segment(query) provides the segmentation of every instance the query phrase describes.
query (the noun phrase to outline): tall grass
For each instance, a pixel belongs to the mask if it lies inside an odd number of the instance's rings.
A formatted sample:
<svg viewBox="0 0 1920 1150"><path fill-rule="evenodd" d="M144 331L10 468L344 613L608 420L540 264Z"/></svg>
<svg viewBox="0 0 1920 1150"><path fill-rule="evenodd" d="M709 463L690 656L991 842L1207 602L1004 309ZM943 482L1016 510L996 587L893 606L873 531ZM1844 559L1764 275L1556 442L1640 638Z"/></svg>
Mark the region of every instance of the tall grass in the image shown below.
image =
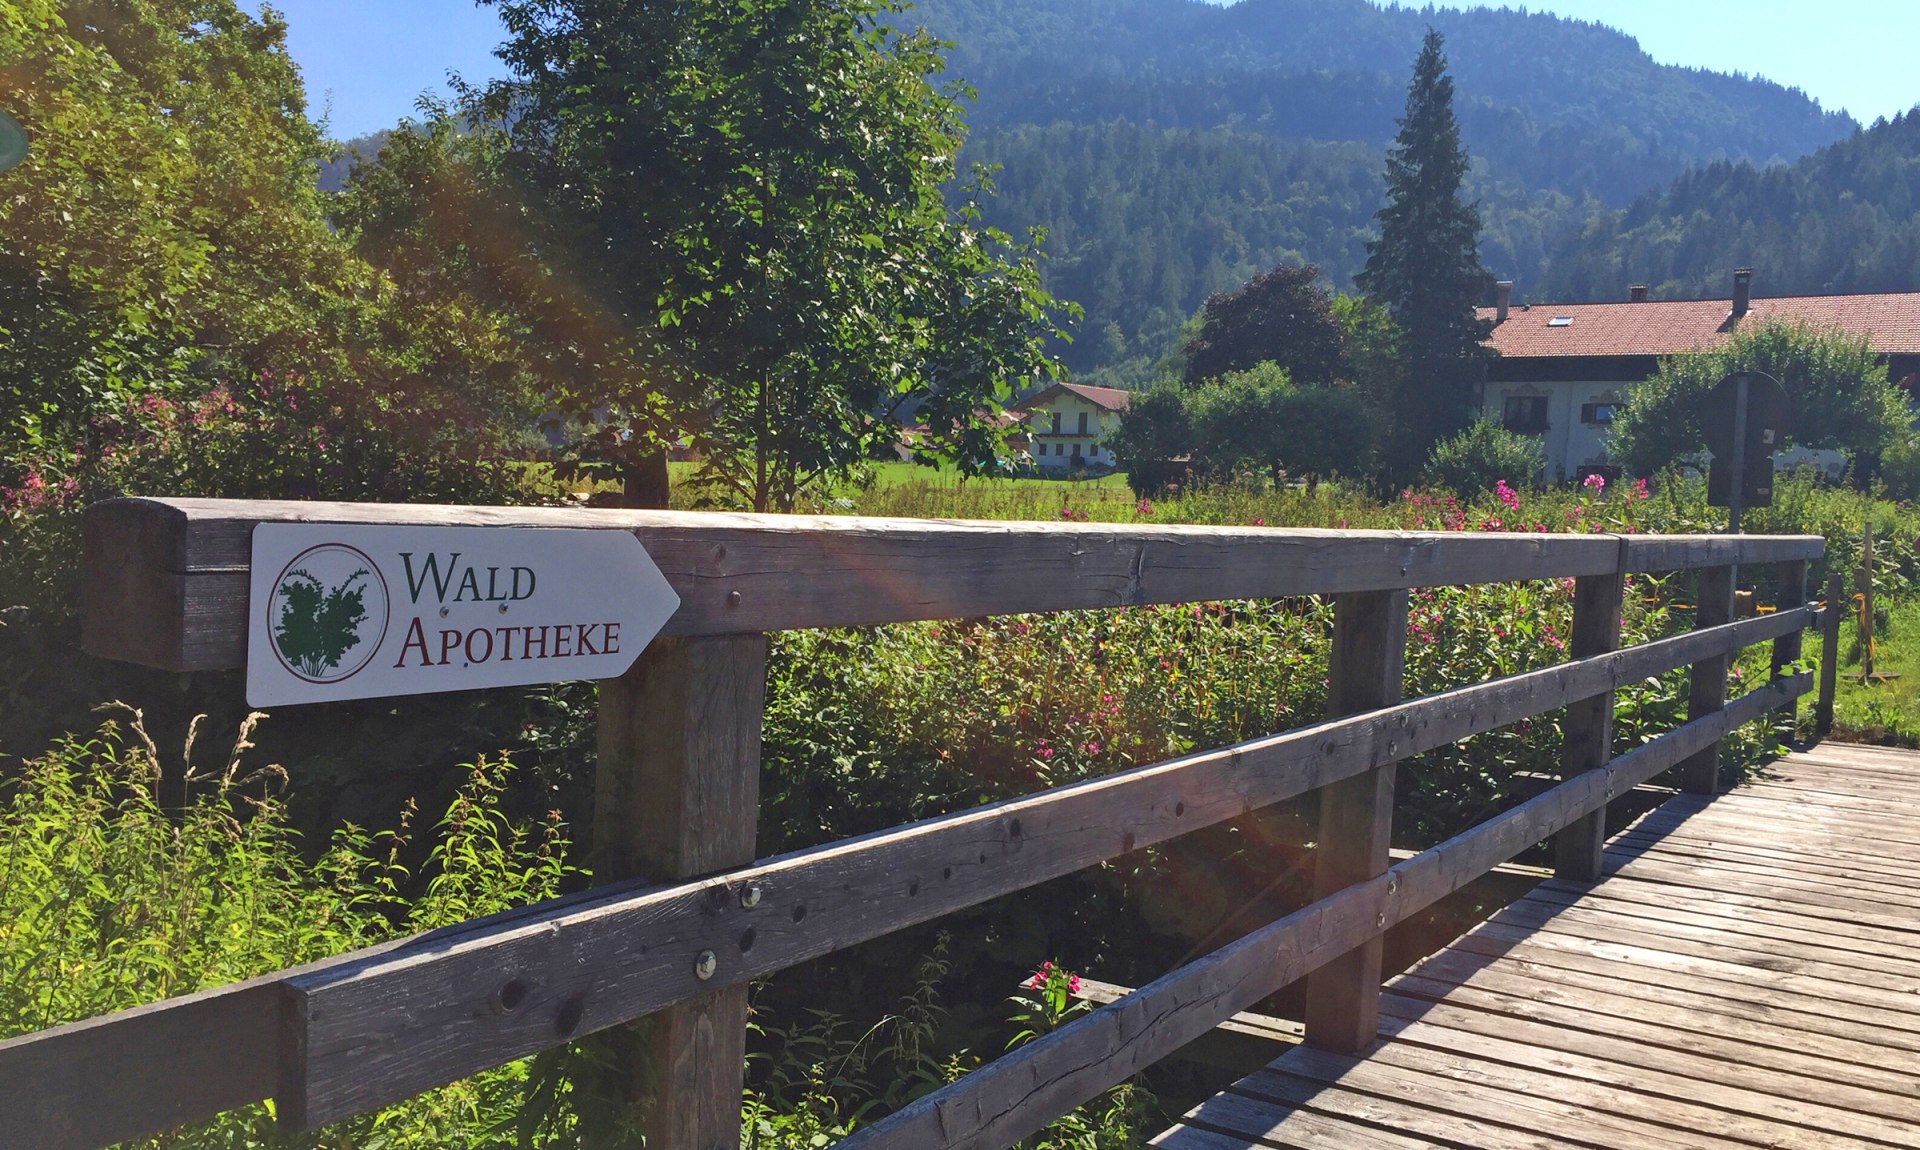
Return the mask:
<svg viewBox="0 0 1920 1150"><path fill-rule="evenodd" d="M558 812L532 826L507 817L499 800L512 767L506 760L479 761L437 825L417 871L406 865L416 819L410 806L385 833L343 826L314 860L304 856L280 796L287 774L276 765L251 770L243 764L259 714L248 717L224 758L213 768L195 769L198 722L169 771L136 710L120 706L93 738L64 740L23 766L0 794L0 1038L185 994L552 897L575 875ZM342 1150L515 1146L529 1064L515 1063L309 1135L279 1133L266 1103L131 1145L178 1150L300 1147Z"/></svg>

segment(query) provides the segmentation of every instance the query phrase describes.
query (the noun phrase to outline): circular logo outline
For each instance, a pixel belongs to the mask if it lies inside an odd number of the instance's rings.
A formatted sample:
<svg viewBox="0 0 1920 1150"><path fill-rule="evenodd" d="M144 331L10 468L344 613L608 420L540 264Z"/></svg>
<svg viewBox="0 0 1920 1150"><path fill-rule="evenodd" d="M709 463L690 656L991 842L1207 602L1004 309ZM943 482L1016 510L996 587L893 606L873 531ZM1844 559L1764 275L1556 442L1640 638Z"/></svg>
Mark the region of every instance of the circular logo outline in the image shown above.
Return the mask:
<svg viewBox="0 0 1920 1150"><path fill-rule="evenodd" d="M390 628L392 616L390 588L378 563L360 549L346 543L328 542L313 545L299 552L283 566L266 598L265 608L268 646L281 666L290 674L304 682L316 685L331 685L346 681L364 670L378 653ZM380 586L384 608L380 632L371 645L365 658L350 672L329 678L317 678L306 674L292 665L281 651L275 634L274 605L286 576L308 556L315 552L336 549L351 552L361 558Z"/></svg>

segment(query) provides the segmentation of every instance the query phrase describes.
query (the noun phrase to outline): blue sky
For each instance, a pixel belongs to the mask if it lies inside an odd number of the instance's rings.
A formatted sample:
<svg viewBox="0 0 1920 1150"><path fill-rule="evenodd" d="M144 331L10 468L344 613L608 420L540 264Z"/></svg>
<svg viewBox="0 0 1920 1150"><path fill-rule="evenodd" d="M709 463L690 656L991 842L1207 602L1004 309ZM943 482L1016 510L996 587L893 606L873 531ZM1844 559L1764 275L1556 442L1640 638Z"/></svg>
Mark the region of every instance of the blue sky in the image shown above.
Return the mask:
<svg viewBox="0 0 1920 1150"><path fill-rule="evenodd" d="M1913 63L1913 47L1920 42L1920 0L1534 0L1527 8L1606 23L1637 37L1642 47L1661 62L1756 74L1802 89L1829 108L1844 108L1866 123L1920 104L1920 68ZM450 70L477 81L499 74L499 64L490 53L502 36L494 11L467 0L274 0L289 22L291 51L304 70L315 113L329 109L331 132L341 139L388 127L407 113L423 89L443 93Z"/></svg>

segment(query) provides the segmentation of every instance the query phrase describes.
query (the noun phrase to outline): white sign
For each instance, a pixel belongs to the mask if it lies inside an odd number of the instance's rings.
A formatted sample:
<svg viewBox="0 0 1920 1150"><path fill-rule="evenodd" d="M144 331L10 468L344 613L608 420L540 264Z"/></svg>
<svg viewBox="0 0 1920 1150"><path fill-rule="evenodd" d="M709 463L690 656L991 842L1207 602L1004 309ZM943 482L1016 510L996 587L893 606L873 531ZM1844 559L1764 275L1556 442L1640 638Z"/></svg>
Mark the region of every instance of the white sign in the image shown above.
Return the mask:
<svg viewBox="0 0 1920 1150"><path fill-rule="evenodd" d="M246 697L252 707L616 677L625 672L680 605L679 597L633 535L613 530L262 523L253 530Z"/></svg>

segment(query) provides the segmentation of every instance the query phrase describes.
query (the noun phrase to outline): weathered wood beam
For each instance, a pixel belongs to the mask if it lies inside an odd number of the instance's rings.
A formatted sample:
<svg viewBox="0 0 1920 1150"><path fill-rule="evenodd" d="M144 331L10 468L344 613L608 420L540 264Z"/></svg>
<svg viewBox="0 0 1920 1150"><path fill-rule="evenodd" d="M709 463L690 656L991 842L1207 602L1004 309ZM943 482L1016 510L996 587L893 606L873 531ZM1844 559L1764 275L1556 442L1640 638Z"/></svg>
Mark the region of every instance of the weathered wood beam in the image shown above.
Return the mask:
<svg viewBox="0 0 1920 1150"><path fill-rule="evenodd" d="M1408 607L1407 591L1347 594L1337 598L1329 670L1329 714L1336 718L1398 703L1402 694ZM1327 786L1320 791L1321 812L1314 850L1313 892L1319 899L1382 874L1389 868L1396 766L1391 763ZM1308 1043L1352 1055L1372 1043L1376 1037L1384 936L1375 934L1314 972L1308 979L1305 1024Z"/></svg>
<svg viewBox="0 0 1920 1150"><path fill-rule="evenodd" d="M85 648L94 654L179 671L227 669L243 666L252 528L263 521L618 529L634 532L683 600L665 635L726 634L1239 598L1263 598L1559 577L1773 559L1818 557L1820 537L1664 536L1353 531L1035 522L980 522L557 508L498 508L239 500L129 499L89 508L81 598Z"/></svg>
<svg viewBox="0 0 1920 1150"><path fill-rule="evenodd" d="M1812 677L1802 674L1775 682L1456 836L1373 879L1322 899L1061 1028L1025 1045L837 1143L842 1150L1001 1150L1150 1065L1371 935L1406 919L1460 886L1730 732L1810 688Z"/></svg>
<svg viewBox="0 0 1920 1150"><path fill-rule="evenodd" d="M1821 660L1816 707L1815 729L1816 737L1823 738L1832 732L1839 660L1839 630L1846 606L1843 577L1837 570L1829 574L1819 630L1821 635Z"/></svg>
<svg viewBox="0 0 1920 1150"><path fill-rule="evenodd" d="M1614 574L1576 578L1570 644L1572 658L1582 658L1618 650L1622 621L1625 575ZM1569 704L1564 715L1561 778L1571 778L1606 763L1612 754L1614 696L1611 692ZM1590 882L1600 877L1605 837L1606 810L1602 808L1571 824L1555 838L1556 873L1563 878Z"/></svg>
<svg viewBox="0 0 1920 1150"><path fill-rule="evenodd" d="M1689 678L1688 718L1696 719L1712 713L1725 703L1729 674L1736 652L1729 649L1692 663ZM1730 565L1704 568L1699 572L1696 599L1696 628L1704 630L1723 625L1733 618L1735 601L1734 570ZM1719 747L1717 741L1677 766L1674 772L1674 784L1689 793L1714 794L1720 790Z"/></svg>

